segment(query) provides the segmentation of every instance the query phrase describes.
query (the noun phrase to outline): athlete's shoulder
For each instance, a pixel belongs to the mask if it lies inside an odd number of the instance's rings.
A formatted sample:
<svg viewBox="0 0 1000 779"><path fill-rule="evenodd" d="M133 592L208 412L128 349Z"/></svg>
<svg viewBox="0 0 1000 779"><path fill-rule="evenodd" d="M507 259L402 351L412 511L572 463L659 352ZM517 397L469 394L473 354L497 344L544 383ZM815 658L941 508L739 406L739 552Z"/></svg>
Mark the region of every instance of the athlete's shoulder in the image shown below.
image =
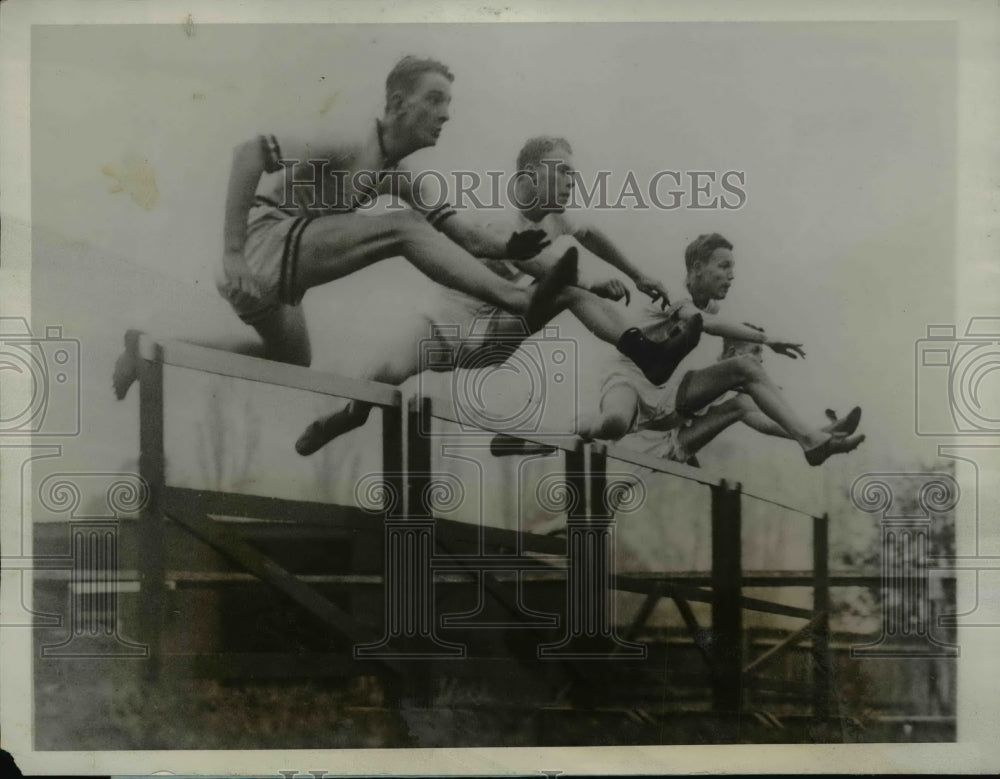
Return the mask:
<svg viewBox="0 0 1000 779"><path fill-rule="evenodd" d="M656 301L644 304L653 312L652 316L657 321L661 322L676 323L690 319L703 311L693 301L690 297L686 296L673 300L664 311Z"/></svg>
<svg viewBox="0 0 1000 779"><path fill-rule="evenodd" d="M337 133L328 135L310 134L290 132L277 132L260 136L267 158L269 171L284 166L302 164L314 164L324 161L335 166L349 168L351 161L359 157L364 145L363 139L351 133Z"/></svg>
<svg viewBox="0 0 1000 779"><path fill-rule="evenodd" d="M643 324L647 326L661 324L665 322L674 322L680 318L682 310L688 310L685 304L693 306L690 299L674 300L666 309L662 308L660 303L650 301L643 299L638 310L638 315ZM691 313L697 310L692 308Z"/></svg>

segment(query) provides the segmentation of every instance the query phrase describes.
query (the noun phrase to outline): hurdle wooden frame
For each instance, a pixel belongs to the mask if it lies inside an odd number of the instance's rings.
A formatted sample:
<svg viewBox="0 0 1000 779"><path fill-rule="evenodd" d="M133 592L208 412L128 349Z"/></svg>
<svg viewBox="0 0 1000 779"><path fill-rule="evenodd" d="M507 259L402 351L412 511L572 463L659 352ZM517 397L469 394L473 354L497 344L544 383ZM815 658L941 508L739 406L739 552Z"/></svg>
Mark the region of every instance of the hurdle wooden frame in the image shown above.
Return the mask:
<svg viewBox="0 0 1000 779"><path fill-rule="evenodd" d="M248 531L262 529L256 523L219 525L211 517L295 517L295 522L372 533L379 517L344 514L342 507L321 503L191 489L168 484L164 450L164 365L372 403L383 411L382 453L387 495L380 529L386 533L386 555L390 555L394 532L416 533L430 543L429 565L414 570L421 581L409 582L432 591L435 572L478 569L485 580L489 570L566 572L567 610L564 639L545 648L572 668L590 655L636 653L634 640L662 597L673 599L710 669L713 711L728 714L741 711L744 686L783 650L811 636L815 661L812 703L816 717L829 717L831 696L829 632L830 586L851 586L879 579L872 574L832 577L829 570L828 517L791 509L813 519L813 572L743 572L741 557L742 499L747 497L776 502L695 469L613 446L583 442L577 438L522 434L517 437L562 450L568 490L579 499L568 507L566 539L492 527L486 531L493 542L517 549L517 555L457 555L438 551L434 539L443 530L457 538L486 530L435 518L425 502L431 452L429 438L421 433L430 418L462 423L453 403L440 398L412 400L406 408L398 388L177 342L157 340L130 330L125 342L138 367L140 402L140 473L151 493L139 524L142 636L151 645L151 671L157 674L167 574L163 530L168 519L237 564L240 568L304 607L336 633L353 641L360 668L369 660L398 675L401 661L422 655L414 640L444 655L461 656L435 635L435 615L422 614L418 626L407 634L375 636L309 584L308 577L295 576L247 542ZM614 512L605 490L608 459L622 460L655 472L698 482L712 490L712 572L640 575L593 569L613 548ZM742 613L746 608L805 619L806 626L749 663L744 658ZM647 596L635 619L620 635L603 610L593 615L600 629L586 629L574 618L569 599L582 587L601 605L617 589ZM742 588L754 587L810 586L814 593L812 610L746 597ZM712 604L711 643L706 646L689 602ZM390 580L395 569L389 564L382 576L387 600L406 594L407 588ZM543 562L522 552L544 552L554 556ZM406 647L402 652L391 645L401 637Z"/></svg>
<svg viewBox="0 0 1000 779"><path fill-rule="evenodd" d="M647 621L659 599L669 596L675 603L710 672L712 683L712 709L718 713L739 713L743 708L743 690L749 685L759 689L769 689L767 681L755 678L758 671L778 657L781 652L811 637L813 658L812 705L814 716L825 720L831 713L830 586L851 586L876 580L872 574L831 576L829 565L829 516L825 513L816 515L765 496L745 491L741 484L709 478L699 469L657 458L616 445L608 449L608 457L706 486L711 490L711 532L712 566L710 574L665 574L657 577L654 586L636 587L627 575L618 577L619 588L647 592L647 600L625 634L632 637ZM744 572L742 564L742 503L745 498L755 499L789 511L811 521L813 572ZM807 623L774 647L747 663L744 656L742 611L749 610L804 619ZM811 610L742 595L744 587L788 587L801 586L813 588L813 602ZM687 601L711 602L712 623L710 648L698 641L703 632Z"/></svg>
<svg viewBox="0 0 1000 779"><path fill-rule="evenodd" d="M172 521L262 581L295 601L339 634L358 642L371 638L350 615L244 540L255 528L253 524L220 527L209 518L215 516L257 518L294 516L297 521L325 527L346 525L334 508L322 503L207 491L169 485L167 479L164 443L163 369L168 366L294 388L334 397L362 400L383 410L382 466L392 488L402 492L401 397L398 390L384 385L327 374L305 368L222 352L181 342L157 341L137 331L128 331L125 344L137 366L140 400L140 475L149 488L149 498L140 520L140 613L142 635L152 648L150 674L158 674L166 579L165 520ZM345 522L352 529L371 523L374 518L353 516ZM381 662L396 674L400 668L390 659Z"/></svg>

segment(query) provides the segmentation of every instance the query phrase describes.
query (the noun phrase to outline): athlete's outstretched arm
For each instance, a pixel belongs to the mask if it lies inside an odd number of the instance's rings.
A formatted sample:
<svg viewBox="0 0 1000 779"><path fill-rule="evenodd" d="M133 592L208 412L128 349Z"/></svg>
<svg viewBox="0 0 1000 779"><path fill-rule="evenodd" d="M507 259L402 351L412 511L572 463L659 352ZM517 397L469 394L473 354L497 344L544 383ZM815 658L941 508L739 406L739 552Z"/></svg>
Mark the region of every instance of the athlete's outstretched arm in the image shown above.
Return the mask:
<svg viewBox="0 0 1000 779"><path fill-rule="evenodd" d="M580 228L574 233L574 237L587 249L629 277L636 285L637 289L647 295L655 302L659 299L664 309L669 303L668 293L664 285L643 273L631 263L604 232L592 226L585 226Z"/></svg>
<svg viewBox="0 0 1000 779"><path fill-rule="evenodd" d="M611 279L603 278L599 279L591 278L581 270L574 286L592 293L598 297L614 301L624 300L627 306L630 302L630 294L625 284L617 279ZM540 278L551 269L558 259L557 255L549 250L527 260L514 261L520 270L536 278Z"/></svg>
<svg viewBox="0 0 1000 779"><path fill-rule="evenodd" d="M439 224L440 231L475 257L484 258L498 258L505 242L497 232L477 227L472 222L462 215L456 213Z"/></svg>
<svg viewBox="0 0 1000 779"><path fill-rule="evenodd" d="M558 260L558 255L550 251L545 251L530 259L522 260L514 260L517 267L525 273L536 278L540 278L550 271ZM629 297L626 289L621 284L622 294L613 294L606 290L602 282L595 282L585 278L582 272L573 286L592 292L596 295L615 300L619 300L623 297Z"/></svg>
<svg viewBox="0 0 1000 779"><path fill-rule="evenodd" d="M680 302L676 310L677 316L682 320L687 320L697 314L701 314L704 332L716 336L765 345L775 352L793 358L806 356L801 344L772 338L759 328L745 324L737 323L710 312L700 310L690 300ZM652 325L646 333L652 337L662 337L661 329L670 325L666 322Z"/></svg>
<svg viewBox="0 0 1000 779"><path fill-rule="evenodd" d="M464 213L456 210L443 199L441 192L432 192L425 179L415 176L407 169L401 168L386 178L390 192L422 214L439 231L474 257L485 259L526 259L532 257L549 244L543 231L535 230L513 232L490 223L486 224L471 219ZM422 183L416 189L413 183L418 180Z"/></svg>
<svg viewBox="0 0 1000 779"><path fill-rule="evenodd" d="M705 332L713 335L761 344L766 346L776 353L795 359L806 356L801 344L797 343L770 338L766 333L754 327L725 319L716 314L703 312L703 328ZM694 309L693 304L686 304L684 309ZM682 310L681 317L686 313Z"/></svg>
<svg viewBox="0 0 1000 779"><path fill-rule="evenodd" d="M438 229L449 238L474 256L485 259L524 259L532 257L550 244L542 230L529 230L516 233L505 232L492 225L478 225L460 213L456 212L438 222Z"/></svg>

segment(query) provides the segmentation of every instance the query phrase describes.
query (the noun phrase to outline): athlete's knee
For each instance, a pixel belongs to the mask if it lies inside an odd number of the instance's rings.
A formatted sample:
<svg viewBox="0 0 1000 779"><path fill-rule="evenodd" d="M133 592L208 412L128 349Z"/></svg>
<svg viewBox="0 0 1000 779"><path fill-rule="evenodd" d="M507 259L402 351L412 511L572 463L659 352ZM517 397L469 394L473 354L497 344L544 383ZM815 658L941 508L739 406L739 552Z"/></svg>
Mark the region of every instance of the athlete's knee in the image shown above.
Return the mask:
<svg viewBox="0 0 1000 779"><path fill-rule="evenodd" d="M599 422L597 438L613 440L618 440L625 436L629 431L631 420L623 414L615 413L605 413Z"/></svg>
<svg viewBox="0 0 1000 779"><path fill-rule="evenodd" d="M386 219L387 232L391 240L401 248L409 245L426 230L432 229L421 215L411 209L396 211L382 218Z"/></svg>
<svg viewBox="0 0 1000 779"><path fill-rule="evenodd" d="M740 355L729 359L730 365L735 374L742 380L750 382L758 381L765 375L761 364L754 358L748 355Z"/></svg>
<svg viewBox="0 0 1000 779"><path fill-rule="evenodd" d="M739 392L735 397L728 401L736 411L740 412L742 417L759 410L756 404L750 396L743 392Z"/></svg>
<svg viewBox="0 0 1000 779"><path fill-rule="evenodd" d="M368 380L391 385L398 385L419 373L423 367L418 354L419 345L413 344L411 352L405 355L399 355L397 359L383 363L365 372L362 377Z"/></svg>
<svg viewBox="0 0 1000 779"><path fill-rule="evenodd" d="M252 325L262 340L265 359L305 367L310 367L312 357L310 340L301 311L285 306L272 312L266 317Z"/></svg>

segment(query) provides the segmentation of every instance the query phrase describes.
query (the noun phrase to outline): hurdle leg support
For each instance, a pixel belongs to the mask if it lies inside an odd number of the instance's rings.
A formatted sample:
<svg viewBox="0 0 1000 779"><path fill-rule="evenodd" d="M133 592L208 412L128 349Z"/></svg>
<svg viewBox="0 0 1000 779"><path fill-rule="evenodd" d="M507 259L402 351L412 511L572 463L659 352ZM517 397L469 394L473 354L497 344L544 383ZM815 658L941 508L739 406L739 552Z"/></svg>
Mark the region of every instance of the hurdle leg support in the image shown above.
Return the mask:
<svg viewBox="0 0 1000 779"><path fill-rule="evenodd" d="M647 651L644 645L623 640L618 634L616 625L613 582L615 573L615 529L613 515L607 504L606 483L606 455L603 446L586 444L575 452L567 453L567 487L572 501L567 522L567 550L569 569L566 594L566 633L560 642L538 646L539 658L618 659L644 659Z"/></svg>

